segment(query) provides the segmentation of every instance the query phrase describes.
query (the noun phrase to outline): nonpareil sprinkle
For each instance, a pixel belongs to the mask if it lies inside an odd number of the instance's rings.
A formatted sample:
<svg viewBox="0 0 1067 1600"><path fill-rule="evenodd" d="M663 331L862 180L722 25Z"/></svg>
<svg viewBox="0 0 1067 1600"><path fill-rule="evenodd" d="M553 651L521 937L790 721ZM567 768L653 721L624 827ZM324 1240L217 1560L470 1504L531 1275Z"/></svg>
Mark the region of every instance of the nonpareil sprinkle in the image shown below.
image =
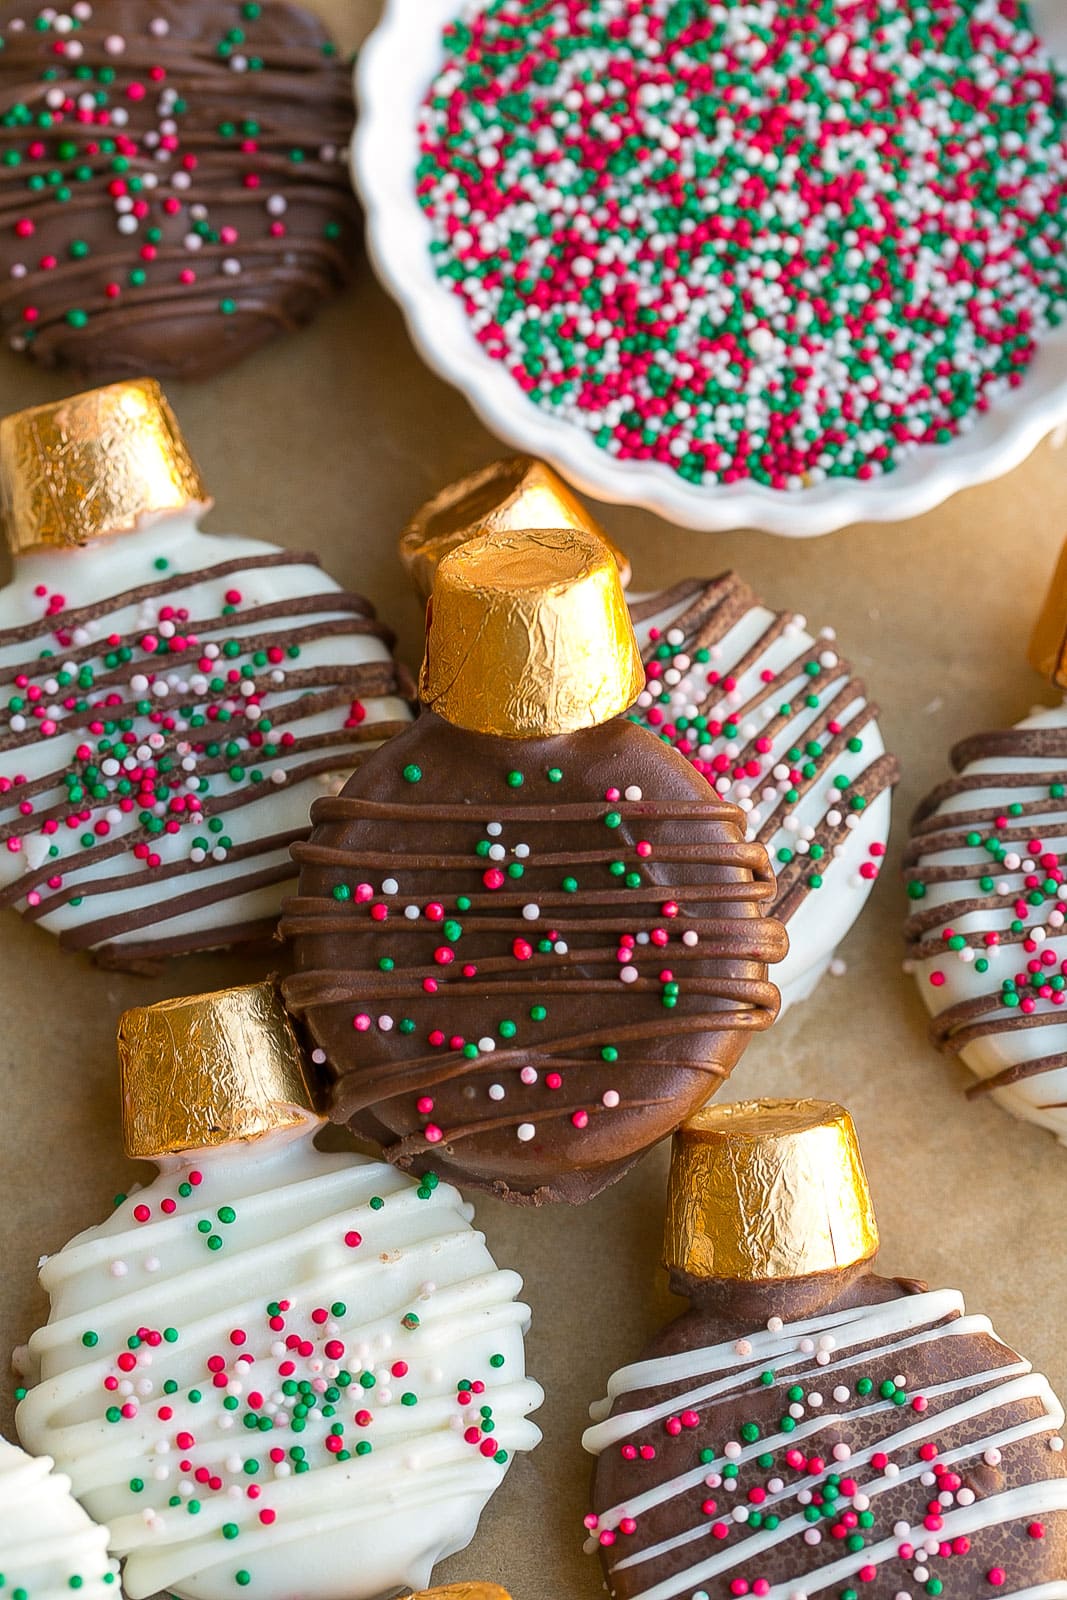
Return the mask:
<svg viewBox="0 0 1067 1600"><path fill-rule="evenodd" d="M478 0L444 31L444 60L419 114L418 199L430 224L434 270L462 301L477 341L537 405L586 432L611 457L657 462L696 485L754 480L779 491L890 472L921 446L948 443L1021 383L1041 339L1067 310L1067 150L1060 78L1018 0L813 0L809 5L714 0Z"/></svg>

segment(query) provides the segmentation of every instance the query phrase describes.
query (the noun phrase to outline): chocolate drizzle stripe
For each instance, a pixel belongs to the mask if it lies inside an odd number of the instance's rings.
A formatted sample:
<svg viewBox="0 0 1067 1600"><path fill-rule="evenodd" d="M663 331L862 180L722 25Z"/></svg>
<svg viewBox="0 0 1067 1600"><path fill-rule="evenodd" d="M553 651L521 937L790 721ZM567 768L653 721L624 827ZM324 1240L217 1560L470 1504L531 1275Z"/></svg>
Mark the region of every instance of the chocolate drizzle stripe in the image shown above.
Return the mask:
<svg viewBox="0 0 1067 1600"><path fill-rule="evenodd" d="M231 879L225 878L165 901L138 908L127 908L114 916L63 930L60 935L61 947L71 950L85 950L157 923L171 921L197 910L206 909L224 900L237 899L258 889L286 882L293 876L291 862L285 861L277 865ZM217 930L217 942L227 944L224 922Z"/></svg>
<svg viewBox="0 0 1067 1600"><path fill-rule="evenodd" d="M140 585L82 606L64 610L48 618L46 622L71 630L108 614L118 612L151 599L169 598L177 591L211 583L245 572L293 565L322 566L316 554L278 549L254 555L232 558L207 567L185 572L172 572L162 579ZM12 628L0 629L0 650L38 639L45 625L40 619ZM366 602L366 616L374 618L373 608ZM38 661L33 664L39 669Z"/></svg>
<svg viewBox="0 0 1067 1600"><path fill-rule="evenodd" d="M499 1069L492 1063L472 1069L472 1063L458 1053L448 1053L421 1062L406 1059L380 1071L373 1083L360 1088L349 1075L338 1088L338 1101L346 1117L402 1095L439 1087L451 1081L492 1076ZM761 1031L764 1025L755 1011L690 1014L686 1032L699 1033L722 1026L728 1016L730 1026L746 1031ZM666 1058L658 1056L645 1059L637 1056L632 1065L660 1071L674 1063L689 1071L725 1080L729 1070L712 1060ZM562 1037L554 1041L552 1049L542 1048L534 1058L544 1055L555 1065L555 1051L597 1046L602 1034ZM648 1022L613 1030L614 1035L630 1044L658 1037L658 1025ZM467 1131L513 1125L517 1119L513 1113L502 1120L492 1116L469 1124ZM535 993L533 985L517 986L515 993ZM665 1101L652 1098L641 1103L662 1105ZM599 1064L591 1059L585 1065L594 1072Z"/></svg>
<svg viewBox="0 0 1067 1600"><path fill-rule="evenodd" d="M593 801L517 807L502 805L492 806L493 819L502 823L573 822L602 820L611 812L616 812L625 820L656 822L733 823L737 809L726 802L616 802ZM313 822L375 819L426 825L426 808L417 804L383 803L343 795L317 800L313 813ZM706 848L738 852L731 862L751 869L766 862L765 852L754 843L715 841ZM434 819L441 821L469 822L475 826L485 826L479 815L471 806L434 805Z"/></svg>
<svg viewBox="0 0 1067 1600"><path fill-rule="evenodd" d="M339 635L376 637L388 645L393 644L393 632L366 614L366 603L360 596L339 591L295 596L288 600L248 609L238 614L200 619L182 624L183 636L196 638L199 646L212 642L212 633L229 637L240 632L246 648L251 652L276 646L280 637L297 644ZM318 611L329 614L320 621L300 628L269 631L260 636L246 636L247 625L275 618L280 620ZM101 654L101 641L94 640L85 645L64 649L63 661L77 665L92 661ZM118 634L109 649L137 648L147 629L136 626L124 634ZM197 672L195 646L158 657L167 666L189 662L191 671ZM41 672L41 657L34 657L21 662L4 664L3 671L13 677L23 672L29 675ZM94 687L105 687L125 679L121 666L94 677ZM67 613L61 613L58 618L62 622Z"/></svg>
<svg viewBox="0 0 1067 1600"><path fill-rule="evenodd" d="M1007 1087L1047 1073L1067 1068L1067 1052L1060 1052L1052 1055L1038 1057L1026 1062L1016 1063L970 1086L966 1092L968 1098L976 1099L997 1089ZM1052 1102L1048 1108L1061 1106L1062 1102Z"/></svg>
<svg viewBox="0 0 1067 1600"><path fill-rule="evenodd" d="M174 878L189 875L187 862L164 863L158 868L84 880L67 892L58 892L35 907L27 907L24 920L33 922L51 914L74 896L84 901L103 895L132 891L150 884L164 883ZM293 829L232 847L226 852L225 865L228 866L288 851L289 845L304 836L301 829ZM220 863L212 862L211 866L218 867ZM234 882L239 880L235 873Z"/></svg>

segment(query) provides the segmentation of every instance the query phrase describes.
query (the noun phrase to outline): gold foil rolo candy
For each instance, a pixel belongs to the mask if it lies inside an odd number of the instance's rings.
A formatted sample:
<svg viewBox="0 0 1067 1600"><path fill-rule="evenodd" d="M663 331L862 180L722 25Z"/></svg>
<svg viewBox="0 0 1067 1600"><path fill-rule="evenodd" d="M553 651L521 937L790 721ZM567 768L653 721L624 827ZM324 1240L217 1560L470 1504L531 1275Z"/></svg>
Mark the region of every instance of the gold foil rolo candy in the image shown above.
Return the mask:
<svg viewBox="0 0 1067 1600"><path fill-rule="evenodd" d="M129 1157L148 1158L253 1138L304 1123L317 1108L301 1050L275 984L267 982L133 1008L121 1016L118 1032L124 1143Z"/></svg>
<svg viewBox="0 0 1067 1600"><path fill-rule="evenodd" d="M878 1250L878 1232L855 1128L848 1112L836 1103L810 1100L761 1100L705 1107L674 1135L665 1226L665 1266L697 1277L752 1282L779 1280L841 1269L871 1258Z"/></svg>
<svg viewBox="0 0 1067 1600"><path fill-rule="evenodd" d="M1061 553L1031 639L1028 654L1031 665L1044 677L1061 687L1067 688L1067 542Z"/></svg>
<svg viewBox="0 0 1067 1600"><path fill-rule="evenodd" d="M450 722L476 732L518 739L553 736L604 723L632 706L644 685L645 672L614 560L600 538L571 528L482 535L452 551L438 567L428 614L428 631L419 692L424 704Z"/></svg>
<svg viewBox="0 0 1067 1600"><path fill-rule="evenodd" d="M15 555L43 547L80 547L100 537L138 530L148 518L194 505L207 506L212 503L165 395L156 380L145 378L116 383L9 415L0 421L0 514L8 544Z"/></svg>
<svg viewBox="0 0 1067 1600"><path fill-rule="evenodd" d="M442 559L457 547L482 534L568 528L592 534L604 541L617 563L623 588L631 579L630 562L565 483L549 466L533 457L514 456L492 463L454 482L423 504L410 520L399 541L400 558L415 588L425 600L431 594L435 572Z"/></svg>
<svg viewBox="0 0 1067 1600"><path fill-rule="evenodd" d="M497 1584L478 1582L452 1584L409 1595L406 1600L511 1600L510 1595Z"/></svg>

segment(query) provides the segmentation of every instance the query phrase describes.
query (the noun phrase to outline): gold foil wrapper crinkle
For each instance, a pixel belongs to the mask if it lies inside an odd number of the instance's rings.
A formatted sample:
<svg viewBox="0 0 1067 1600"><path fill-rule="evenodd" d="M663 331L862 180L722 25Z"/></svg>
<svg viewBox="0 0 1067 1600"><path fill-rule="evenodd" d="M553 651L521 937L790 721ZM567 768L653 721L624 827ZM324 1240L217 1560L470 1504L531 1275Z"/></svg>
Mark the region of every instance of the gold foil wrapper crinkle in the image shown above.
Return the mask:
<svg viewBox="0 0 1067 1600"><path fill-rule="evenodd" d="M174 415L157 381L147 378L113 384L7 416L0 423L0 514L8 544L15 555L46 547L80 547L101 537L135 531L153 518L193 505L210 506L209 496Z"/></svg>
<svg viewBox="0 0 1067 1600"><path fill-rule="evenodd" d="M1063 548L1030 642L1028 657L1033 667L1044 677L1060 687L1067 688L1067 543Z"/></svg>
<svg viewBox="0 0 1067 1600"><path fill-rule="evenodd" d="M483 535L450 552L437 570L430 607L428 634L420 684L422 702L450 722L476 732L517 739L549 737L604 723L631 707L644 685L645 673L614 559L597 537L571 528Z"/></svg>
<svg viewBox="0 0 1067 1600"><path fill-rule="evenodd" d="M120 1018L118 1036L125 1149L130 1158L147 1158L248 1140L301 1124L317 1109L302 1053L273 981L131 1009Z"/></svg>
<svg viewBox="0 0 1067 1600"><path fill-rule="evenodd" d="M537 529L572 529L593 534L607 545L618 565L623 586L630 582L631 570L628 558L617 548L594 517L558 475L544 463L530 456L514 456L490 464L447 486L418 509L401 535L398 554L413 584L424 600L431 592L437 567L450 552L482 534L516 532Z"/></svg>
<svg viewBox="0 0 1067 1600"><path fill-rule="evenodd" d="M848 1111L830 1102L763 1100L706 1108L676 1132L673 1145L665 1229L664 1264L697 1277L753 1282L789 1279L845 1268L874 1256L878 1247L878 1232L855 1129Z"/></svg>
<svg viewBox="0 0 1067 1600"><path fill-rule="evenodd" d="M498 1585L489 1583L473 1582L452 1584L408 1596L406 1600L511 1600L510 1594Z"/></svg>

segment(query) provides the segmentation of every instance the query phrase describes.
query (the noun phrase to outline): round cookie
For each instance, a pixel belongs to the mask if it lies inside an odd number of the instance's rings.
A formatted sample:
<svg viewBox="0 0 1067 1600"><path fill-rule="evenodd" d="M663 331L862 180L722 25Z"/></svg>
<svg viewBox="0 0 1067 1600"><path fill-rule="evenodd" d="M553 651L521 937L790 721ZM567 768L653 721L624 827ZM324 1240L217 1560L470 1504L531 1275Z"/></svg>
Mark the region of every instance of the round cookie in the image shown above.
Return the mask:
<svg viewBox="0 0 1067 1600"><path fill-rule="evenodd" d="M53 1464L47 1457L32 1458L0 1437L0 1570L5 1594L16 1600L68 1600L74 1590L84 1600L119 1600L118 1563L107 1557L108 1535L105 1528L95 1525L70 1494L70 1480L52 1470Z"/></svg>
<svg viewBox="0 0 1067 1600"><path fill-rule="evenodd" d="M409 723L405 680L391 658L392 637L367 601L323 574L315 555L252 539L205 535L196 523L209 500L158 386L146 381L114 386L6 419L0 426L0 478L8 537L17 555L14 581L0 592L0 901L57 934L63 948L92 951L101 962L129 967L192 951L269 938L293 876L288 846L306 835L312 798L337 787L370 747Z"/></svg>
<svg viewBox="0 0 1067 1600"><path fill-rule="evenodd" d="M521 1279L496 1267L461 1195L429 1173L417 1184L379 1161L317 1151L312 1140L320 1130L294 1036L272 985L261 985L129 1011L119 1025L127 1152L157 1160L159 1175L44 1263L41 1280L51 1300L50 1321L29 1340L31 1386L15 1416L23 1443L55 1454L89 1512L108 1520L129 1600L167 1591L187 1600L231 1600L247 1590L265 1600L365 1600L428 1583L435 1561L464 1547L517 1450L530 1450L541 1436L527 1417L543 1396L524 1375Z"/></svg>
<svg viewBox="0 0 1067 1600"><path fill-rule="evenodd" d="M363 766L338 798L317 802L311 841L293 848L301 867L300 894L286 909L281 932L294 940L296 972L284 985L288 1005L304 1019L327 1064L331 1116L381 1144L389 1160L417 1173L429 1166L517 1201L584 1200L596 1194L719 1088L752 1034L774 1020L778 996L765 971L787 948L782 928L759 914L773 894L773 876L762 845L745 841L742 813L716 795L690 764L622 715L644 681L613 558L600 541L575 529L485 536L454 550L437 568L418 721Z"/></svg>
<svg viewBox="0 0 1067 1600"><path fill-rule="evenodd" d="M661 593L628 597L649 680L632 715L693 762L721 796L745 811L747 836L767 847L778 880L772 911L788 928L791 949L775 973L783 1008L808 997L831 962L835 949L861 912L882 866L890 826L891 788L900 775L896 759L887 753L865 686L839 651L833 629L812 636L802 615L769 610L737 574L729 572L709 581L688 579Z"/></svg>
<svg viewBox="0 0 1067 1600"><path fill-rule="evenodd" d="M678 1134L668 1210L666 1258L673 1290L690 1302L636 1363L614 1374L583 1443L597 1457L588 1549L599 1550L613 1600L731 1600L738 1595L783 1600L900 1600L942 1595L944 1600L1060 1600L1067 1595L1067 1468L1063 1455L1063 1408L1044 1378L1000 1340L985 1317L968 1314L960 1293L877 1276L871 1266L878 1239L851 1121L841 1108L807 1102L764 1102L710 1109Z"/></svg>
<svg viewBox="0 0 1067 1600"><path fill-rule="evenodd" d="M254 4L225 0L81 0L63 10L6 0L0 6L0 86L5 108L0 191L0 323L8 343L48 366L67 366L97 381L150 373L163 378L199 379L230 365L278 334L305 324L349 276L359 223L344 164L354 116L349 72L316 16L283 0Z"/></svg>
<svg viewBox="0 0 1067 1600"><path fill-rule="evenodd" d="M907 925L909 964L932 1016L931 1037L944 1051L959 1057L979 1080L968 1093L992 1096L1002 1107L1067 1139L1067 1019L1063 1009L1067 986L1067 885L1062 864L1067 845L1067 705L1038 710L1013 728L973 736L951 751L955 776L937 787L917 809L904 864L911 910Z"/></svg>

